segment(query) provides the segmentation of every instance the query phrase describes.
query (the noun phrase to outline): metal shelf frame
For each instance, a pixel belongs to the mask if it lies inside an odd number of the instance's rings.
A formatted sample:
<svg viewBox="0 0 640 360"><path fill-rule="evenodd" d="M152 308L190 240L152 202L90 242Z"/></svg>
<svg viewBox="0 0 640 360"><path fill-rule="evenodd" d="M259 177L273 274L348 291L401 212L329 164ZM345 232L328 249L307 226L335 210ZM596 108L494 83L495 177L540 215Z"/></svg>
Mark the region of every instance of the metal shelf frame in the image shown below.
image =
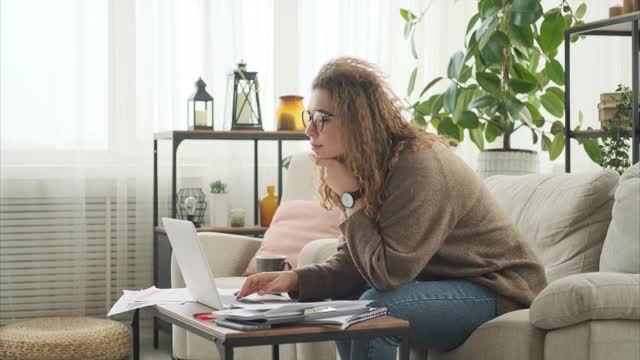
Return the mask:
<svg viewBox="0 0 640 360"><path fill-rule="evenodd" d="M571 93L570 78L570 53L571 37L580 35L589 36L630 36L632 49L632 105L631 114L633 121L632 129L626 133L632 137L632 163L638 162L640 137L640 115L638 111L638 96L640 92L639 81L639 45L640 38L639 34L640 12L631 13L566 29L564 34L565 66L565 172L569 173L571 169L571 148L570 139L575 138L595 138L600 137L601 133L597 131L575 132L571 130L571 120L570 97Z"/></svg>

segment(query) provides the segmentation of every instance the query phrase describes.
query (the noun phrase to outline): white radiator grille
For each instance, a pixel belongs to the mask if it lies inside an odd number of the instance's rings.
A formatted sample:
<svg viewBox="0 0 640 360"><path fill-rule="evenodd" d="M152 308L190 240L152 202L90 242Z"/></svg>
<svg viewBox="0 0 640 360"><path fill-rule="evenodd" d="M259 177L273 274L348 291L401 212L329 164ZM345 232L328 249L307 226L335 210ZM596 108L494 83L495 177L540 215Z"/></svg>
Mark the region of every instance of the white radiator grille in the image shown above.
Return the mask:
<svg viewBox="0 0 640 360"><path fill-rule="evenodd" d="M0 325L21 319L42 316L75 315L103 316L120 295L122 289L146 288L152 284L152 253L151 208L136 203L135 195L123 197L97 196L80 199L69 197L1 197L0 202Z"/></svg>

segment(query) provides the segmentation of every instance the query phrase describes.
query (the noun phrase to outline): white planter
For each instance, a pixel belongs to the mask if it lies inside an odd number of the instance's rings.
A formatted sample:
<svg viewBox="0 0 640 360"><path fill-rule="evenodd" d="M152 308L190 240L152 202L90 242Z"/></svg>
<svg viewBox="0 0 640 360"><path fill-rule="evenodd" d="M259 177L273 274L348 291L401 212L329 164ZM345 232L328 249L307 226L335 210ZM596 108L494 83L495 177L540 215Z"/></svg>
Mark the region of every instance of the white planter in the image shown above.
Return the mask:
<svg viewBox="0 0 640 360"><path fill-rule="evenodd" d="M494 175L522 175L539 173L539 160L537 152L529 150L515 150L489 149L479 153L477 168L476 172L483 180Z"/></svg>
<svg viewBox="0 0 640 360"><path fill-rule="evenodd" d="M229 227L229 194L214 194L210 193L206 195L208 203L207 208L209 212L209 225L212 227Z"/></svg>

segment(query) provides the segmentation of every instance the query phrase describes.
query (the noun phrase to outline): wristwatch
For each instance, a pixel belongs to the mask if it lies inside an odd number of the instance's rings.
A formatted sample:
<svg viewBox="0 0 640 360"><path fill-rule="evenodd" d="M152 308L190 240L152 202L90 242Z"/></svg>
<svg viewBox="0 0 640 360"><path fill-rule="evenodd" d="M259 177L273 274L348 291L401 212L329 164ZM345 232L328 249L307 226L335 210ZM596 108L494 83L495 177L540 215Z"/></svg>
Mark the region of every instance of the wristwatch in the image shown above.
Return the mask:
<svg viewBox="0 0 640 360"><path fill-rule="evenodd" d="M346 208L352 208L355 204L356 201L362 197L362 192L359 190L352 192L346 192L342 194L340 200L341 200L341 204Z"/></svg>

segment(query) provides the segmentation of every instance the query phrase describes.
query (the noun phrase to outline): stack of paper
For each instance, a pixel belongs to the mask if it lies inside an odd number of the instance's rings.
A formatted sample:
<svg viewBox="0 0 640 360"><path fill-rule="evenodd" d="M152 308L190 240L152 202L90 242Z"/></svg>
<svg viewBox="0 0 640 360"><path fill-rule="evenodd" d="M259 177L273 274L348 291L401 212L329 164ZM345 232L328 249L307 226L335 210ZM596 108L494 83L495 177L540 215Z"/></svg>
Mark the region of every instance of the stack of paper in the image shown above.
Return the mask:
<svg viewBox="0 0 640 360"><path fill-rule="evenodd" d="M194 302L195 300L188 289L186 288L159 289L154 286L140 291L123 290L123 294L119 300L115 303L107 315L110 316L142 307L160 304L172 304L188 302Z"/></svg>
<svg viewBox="0 0 640 360"><path fill-rule="evenodd" d="M272 324L298 322L312 319L356 314L368 311L368 304L372 302L369 300L357 300L353 301L341 300L335 301L311 302L295 302L280 304L273 304L251 305L238 309L222 310L213 312L218 320L225 319L235 321L248 321Z"/></svg>

